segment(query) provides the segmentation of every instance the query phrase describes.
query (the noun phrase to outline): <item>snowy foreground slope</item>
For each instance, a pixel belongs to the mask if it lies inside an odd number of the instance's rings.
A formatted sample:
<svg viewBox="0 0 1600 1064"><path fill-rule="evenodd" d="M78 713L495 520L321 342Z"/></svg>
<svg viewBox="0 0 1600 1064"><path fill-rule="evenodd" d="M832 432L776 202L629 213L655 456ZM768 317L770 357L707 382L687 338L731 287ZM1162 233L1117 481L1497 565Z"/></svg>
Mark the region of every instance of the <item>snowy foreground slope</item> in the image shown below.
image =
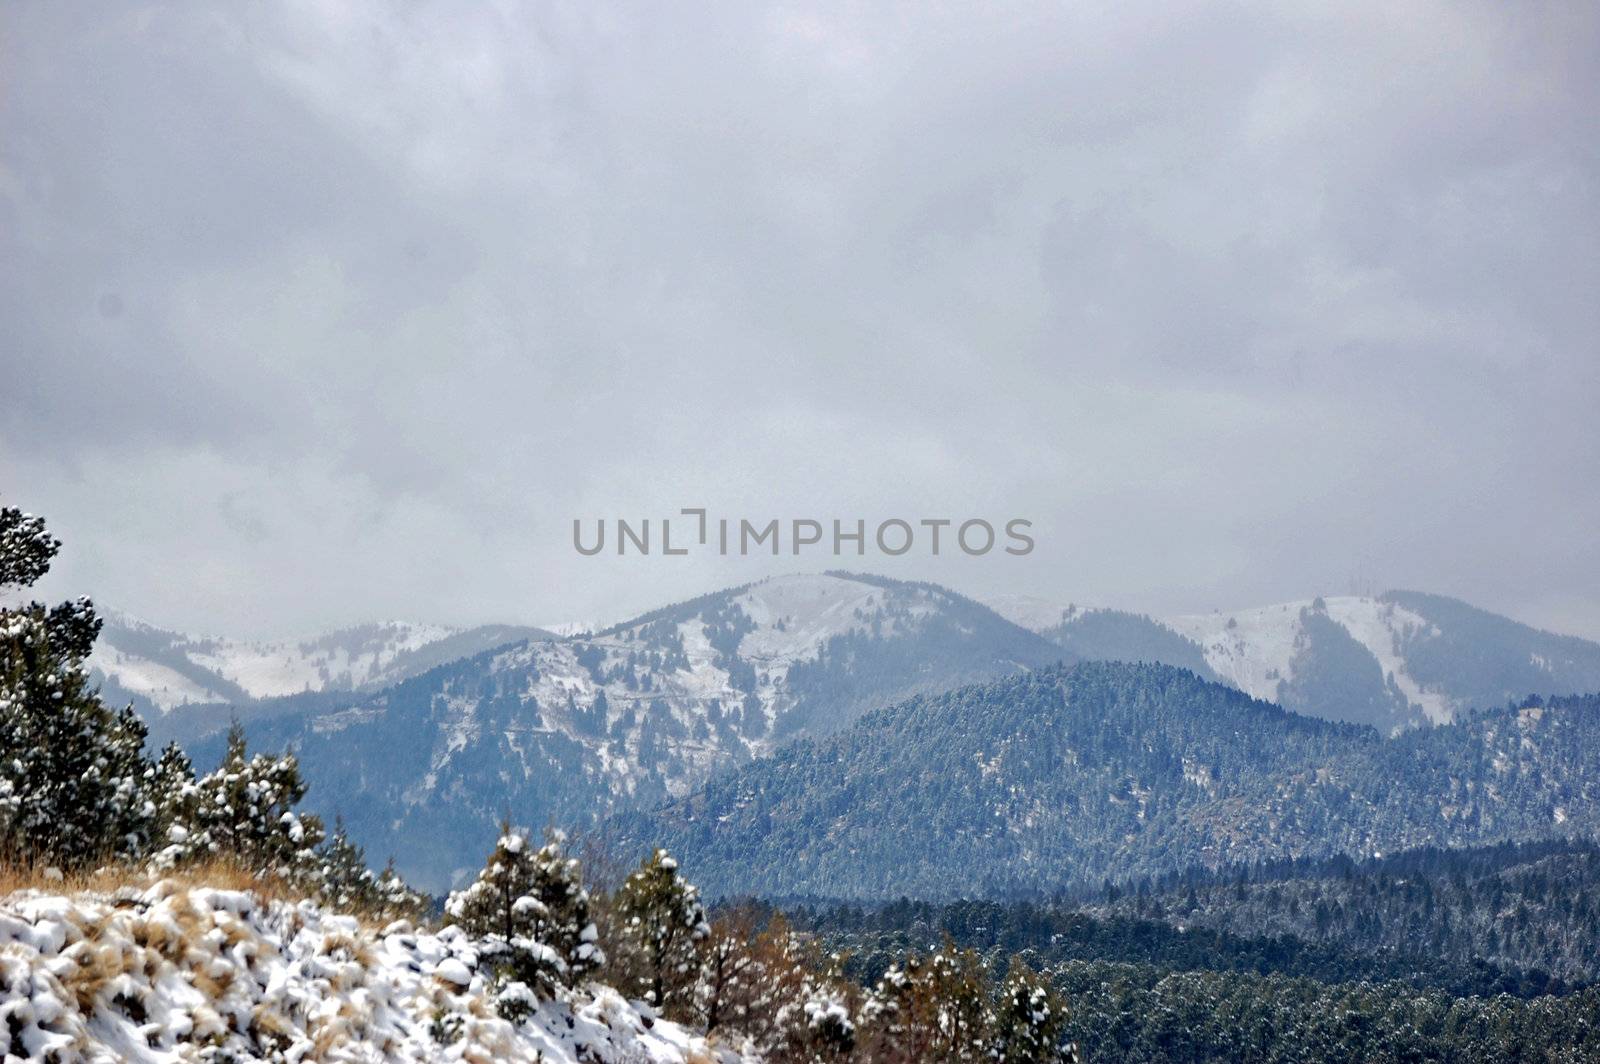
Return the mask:
<svg viewBox="0 0 1600 1064"><path fill-rule="evenodd" d="M108 896L20 893L0 901L0 1059L166 1062L195 1060L398 1061L688 1062L732 1064L741 1058L599 986L570 1003L546 1002L519 1025L499 1017L472 939L453 927L430 933L400 922L378 932L305 903L262 902L250 893L187 887L169 880L147 889Z"/></svg>

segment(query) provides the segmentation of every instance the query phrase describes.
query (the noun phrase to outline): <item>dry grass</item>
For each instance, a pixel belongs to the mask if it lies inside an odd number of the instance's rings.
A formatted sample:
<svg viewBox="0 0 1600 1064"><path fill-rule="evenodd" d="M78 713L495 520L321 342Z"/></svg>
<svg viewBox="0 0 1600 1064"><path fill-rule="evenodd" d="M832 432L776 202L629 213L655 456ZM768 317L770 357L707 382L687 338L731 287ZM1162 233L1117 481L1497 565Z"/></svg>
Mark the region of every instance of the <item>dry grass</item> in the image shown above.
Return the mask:
<svg viewBox="0 0 1600 1064"><path fill-rule="evenodd" d="M55 894L88 894L109 895L126 890L144 890L163 880L187 888L206 888L250 892L263 901L298 901L306 896L306 891L276 877L263 877L253 870L227 859L214 859L173 870L154 872L129 866L113 866L92 871L68 873L59 877L40 864L29 867L0 863L0 902L21 890Z"/></svg>
<svg viewBox="0 0 1600 1064"><path fill-rule="evenodd" d="M0 862L0 903L19 891L39 891L46 894L100 894L105 897L123 891L143 891L163 882L182 888L209 888L213 890L248 891L262 901L301 901L307 896L305 888L276 877L265 877L227 858L214 858L161 872L127 866L112 866L87 872L71 872L58 878L43 866L24 867ZM365 925L385 926L391 918L360 912L348 912Z"/></svg>

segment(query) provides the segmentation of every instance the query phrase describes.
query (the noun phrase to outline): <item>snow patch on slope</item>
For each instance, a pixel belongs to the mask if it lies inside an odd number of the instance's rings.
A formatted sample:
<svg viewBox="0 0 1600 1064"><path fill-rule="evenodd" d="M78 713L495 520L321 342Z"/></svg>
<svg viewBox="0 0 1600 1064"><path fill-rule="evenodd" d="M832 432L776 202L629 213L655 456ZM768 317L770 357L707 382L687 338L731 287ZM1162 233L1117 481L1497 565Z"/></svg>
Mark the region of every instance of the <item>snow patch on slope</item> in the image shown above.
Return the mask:
<svg viewBox="0 0 1600 1064"><path fill-rule="evenodd" d="M103 639L97 642L86 662L88 669L111 678L128 692L145 697L164 710L183 704L223 701L224 695L201 685L166 665L134 655L125 654Z"/></svg>
<svg viewBox="0 0 1600 1064"><path fill-rule="evenodd" d="M1312 599L1242 610L1163 618L1163 623L1201 645L1207 663L1224 681L1257 698L1276 702L1280 682L1292 679L1292 663L1301 629L1301 611L1313 608ZM1397 642L1410 633L1430 626L1423 618L1394 604L1362 596L1338 596L1322 599L1329 618L1339 624L1377 660L1387 677L1391 675L1409 702L1416 704L1433 724L1450 721L1455 707L1445 695L1424 688L1410 676L1405 660L1396 652Z"/></svg>
<svg viewBox="0 0 1600 1064"><path fill-rule="evenodd" d="M775 578L755 585L734 601L757 627L745 635L739 647L740 656L755 664L777 667L815 658L828 639L867 626L861 616L884 604L887 592L875 585L828 575L807 575ZM926 602L911 606L911 616L923 616L933 611Z"/></svg>
<svg viewBox="0 0 1600 1064"><path fill-rule="evenodd" d="M150 701L164 713L179 705L232 701L241 693L253 700L328 689L355 689L384 678L384 671L401 657L460 633L460 629L428 624L385 622L299 639L253 641L171 632L156 628L114 611L107 611L105 627L86 663L92 673Z"/></svg>
<svg viewBox="0 0 1600 1064"><path fill-rule="evenodd" d="M305 640L289 640L262 643L225 639L204 640L200 650L190 655L195 662L224 676L257 698L275 697L334 686L360 687L403 652L412 651L456 633L456 629L433 625L390 622L372 627L376 630L354 629Z"/></svg>

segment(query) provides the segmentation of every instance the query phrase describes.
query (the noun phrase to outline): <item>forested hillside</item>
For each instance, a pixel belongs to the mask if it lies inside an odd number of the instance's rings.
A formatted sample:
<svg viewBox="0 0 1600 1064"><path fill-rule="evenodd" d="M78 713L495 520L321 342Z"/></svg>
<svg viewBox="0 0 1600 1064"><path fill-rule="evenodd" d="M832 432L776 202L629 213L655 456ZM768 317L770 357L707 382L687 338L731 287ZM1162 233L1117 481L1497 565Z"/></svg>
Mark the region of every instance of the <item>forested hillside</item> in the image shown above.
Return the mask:
<svg viewBox="0 0 1600 1064"><path fill-rule="evenodd" d="M721 779L656 814L619 817L612 828L621 840L668 839L701 867L709 888L719 892L860 897L979 895L1045 889L1085 877L1156 874L1188 866L1335 854L1367 855L1426 845L1459 846L1594 830L1600 811L1600 698L1560 698L1481 713L1452 724L1385 739L1372 729L1302 717L1167 666L1084 662L909 701L875 713L829 741L803 743Z"/></svg>

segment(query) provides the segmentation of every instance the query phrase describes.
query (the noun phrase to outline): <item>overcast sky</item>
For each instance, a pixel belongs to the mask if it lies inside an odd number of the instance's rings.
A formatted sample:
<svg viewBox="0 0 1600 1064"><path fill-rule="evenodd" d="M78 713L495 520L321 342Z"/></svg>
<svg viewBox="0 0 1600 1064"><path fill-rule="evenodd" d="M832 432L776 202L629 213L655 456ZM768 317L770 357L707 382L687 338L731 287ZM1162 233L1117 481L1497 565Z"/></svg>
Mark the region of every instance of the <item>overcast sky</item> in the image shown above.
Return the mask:
<svg viewBox="0 0 1600 1064"><path fill-rule="evenodd" d="M656 517L693 505L736 517L1028 517L1038 545L1030 556L871 558L851 565L955 586L1160 612L1236 607L1360 588L1409 587L1451 594L1542 626L1600 638L1600 211L1597 207L1600 7L1593 4L1382 3L1235 5L625 5L563 4L90 5L6 3L0 20L0 496L48 517L67 545L46 593L84 593L168 627L253 635L294 633L381 616L459 622L606 619L797 565L765 559L579 557L570 544L573 517Z"/></svg>

